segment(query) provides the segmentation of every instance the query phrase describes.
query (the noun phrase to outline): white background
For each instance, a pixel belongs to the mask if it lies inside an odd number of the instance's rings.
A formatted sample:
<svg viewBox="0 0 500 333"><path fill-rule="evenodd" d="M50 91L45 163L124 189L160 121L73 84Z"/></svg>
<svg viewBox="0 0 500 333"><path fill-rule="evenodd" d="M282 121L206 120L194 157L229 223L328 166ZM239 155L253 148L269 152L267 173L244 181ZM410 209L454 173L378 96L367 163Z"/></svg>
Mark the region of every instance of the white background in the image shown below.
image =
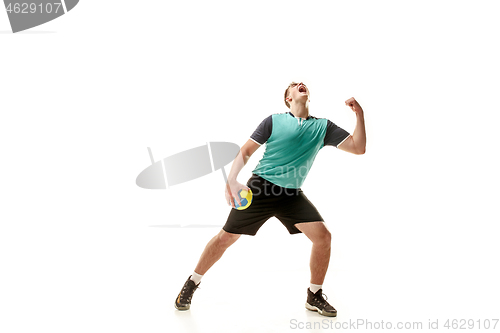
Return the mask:
<svg viewBox="0 0 500 333"><path fill-rule="evenodd" d="M249 2L209 1L81 1L73 10L58 19L22 33L12 34L6 13L0 10L0 137L1 141L0 266L0 332L292 332L291 320L313 323L325 319L303 308L309 280L308 264L310 244L304 235L289 236L277 220L272 218L255 237L243 236L205 276L188 312L175 311L173 304L179 290L195 266L203 247L220 227L188 228L189 224L223 225L229 212L224 200L222 176L220 172L165 190L144 190L135 185L136 176L150 164L148 146L156 160L213 141L230 141L242 146L260 122L271 113L287 112L282 95L290 80L304 81L311 91L310 114L329 119L352 133L356 116L343 102L354 96L365 110L368 141L366 155L354 156L328 146L320 152L302 189L321 212L333 235L333 252L323 291L339 312L338 322L363 319L375 322L421 321L426 329L429 320L464 319L498 319L500 311L498 155L499 85L498 9L495 1L253 1ZM239 181L245 183L263 152L260 148L240 174Z"/></svg>

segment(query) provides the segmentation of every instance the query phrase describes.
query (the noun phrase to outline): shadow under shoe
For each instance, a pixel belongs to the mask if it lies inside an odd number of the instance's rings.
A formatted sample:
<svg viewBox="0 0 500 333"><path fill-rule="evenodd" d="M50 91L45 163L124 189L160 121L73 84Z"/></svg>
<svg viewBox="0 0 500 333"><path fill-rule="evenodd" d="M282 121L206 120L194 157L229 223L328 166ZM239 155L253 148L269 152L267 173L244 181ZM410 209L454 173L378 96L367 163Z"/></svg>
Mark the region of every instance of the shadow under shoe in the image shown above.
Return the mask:
<svg viewBox="0 0 500 333"><path fill-rule="evenodd" d="M337 313L336 309L327 302L323 297L322 289L319 289L314 295L308 287L307 293L308 293L307 301L305 305L306 309L313 311L317 311L321 315L325 316L336 317Z"/></svg>
<svg viewBox="0 0 500 333"><path fill-rule="evenodd" d="M195 286L195 282L191 280L191 276L190 276L185 283L180 292L175 302L175 308L179 310L188 310L190 307L191 302L194 291L198 288L201 283L201 282L196 285Z"/></svg>

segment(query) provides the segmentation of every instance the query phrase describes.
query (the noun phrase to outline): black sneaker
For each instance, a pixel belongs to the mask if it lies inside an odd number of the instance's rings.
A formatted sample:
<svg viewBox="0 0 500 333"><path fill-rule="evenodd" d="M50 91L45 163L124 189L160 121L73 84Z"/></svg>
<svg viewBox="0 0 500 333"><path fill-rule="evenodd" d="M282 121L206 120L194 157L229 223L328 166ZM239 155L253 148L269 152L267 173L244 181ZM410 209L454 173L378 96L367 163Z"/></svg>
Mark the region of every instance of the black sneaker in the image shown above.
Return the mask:
<svg viewBox="0 0 500 333"><path fill-rule="evenodd" d="M319 289L314 295L308 287L307 293L308 292L307 302L306 302L305 306L308 310L316 311L321 315L327 316L336 317L337 313L336 309L327 302L323 297L322 289Z"/></svg>
<svg viewBox="0 0 500 333"><path fill-rule="evenodd" d="M190 279L191 275L185 283L177 298L175 302L175 305L176 309L181 310L187 310L190 308L191 300L195 290L196 290L201 283L201 282L196 285L195 286L195 282Z"/></svg>

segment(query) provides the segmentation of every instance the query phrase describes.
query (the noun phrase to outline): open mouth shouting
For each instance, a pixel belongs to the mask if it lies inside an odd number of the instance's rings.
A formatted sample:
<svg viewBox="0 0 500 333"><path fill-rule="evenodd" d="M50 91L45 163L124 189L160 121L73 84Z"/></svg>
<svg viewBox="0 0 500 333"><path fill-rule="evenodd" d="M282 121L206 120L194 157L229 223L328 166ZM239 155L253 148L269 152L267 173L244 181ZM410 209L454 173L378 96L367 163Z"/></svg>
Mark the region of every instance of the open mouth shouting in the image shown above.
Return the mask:
<svg viewBox="0 0 500 333"><path fill-rule="evenodd" d="M301 93L307 93L307 88L304 86L306 85L300 84L298 88L298 91Z"/></svg>

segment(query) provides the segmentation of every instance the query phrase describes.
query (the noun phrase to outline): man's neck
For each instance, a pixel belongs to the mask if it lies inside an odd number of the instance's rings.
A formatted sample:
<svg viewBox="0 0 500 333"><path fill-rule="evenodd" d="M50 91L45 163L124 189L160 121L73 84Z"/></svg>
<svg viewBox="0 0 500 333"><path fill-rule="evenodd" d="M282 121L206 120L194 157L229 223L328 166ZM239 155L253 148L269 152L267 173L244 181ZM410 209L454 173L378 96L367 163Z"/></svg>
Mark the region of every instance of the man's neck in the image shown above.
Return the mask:
<svg viewBox="0 0 500 333"><path fill-rule="evenodd" d="M307 106L304 104L291 104L290 112L296 117L303 118L307 118L309 117L309 113L308 106Z"/></svg>

